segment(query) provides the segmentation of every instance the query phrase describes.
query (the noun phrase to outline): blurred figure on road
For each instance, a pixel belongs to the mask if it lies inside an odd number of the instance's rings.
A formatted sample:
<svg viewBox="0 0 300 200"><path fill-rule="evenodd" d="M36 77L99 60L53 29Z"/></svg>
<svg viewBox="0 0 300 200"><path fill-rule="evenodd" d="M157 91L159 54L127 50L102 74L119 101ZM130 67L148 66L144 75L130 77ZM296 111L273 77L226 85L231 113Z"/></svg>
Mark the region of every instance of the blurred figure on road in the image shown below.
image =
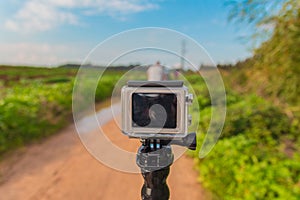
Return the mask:
<svg viewBox="0 0 300 200"><path fill-rule="evenodd" d="M180 70L176 69L174 71L174 78L177 80L179 77L179 71Z"/></svg>
<svg viewBox="0 0 300 200"><path fill-rule="evenodd" d="M166 76L164 71L164 67L162 65L161 66L159 61L158 60L156 64L149 67L147 71L147 75L148 81L159 81L166 80Z"/></svg>

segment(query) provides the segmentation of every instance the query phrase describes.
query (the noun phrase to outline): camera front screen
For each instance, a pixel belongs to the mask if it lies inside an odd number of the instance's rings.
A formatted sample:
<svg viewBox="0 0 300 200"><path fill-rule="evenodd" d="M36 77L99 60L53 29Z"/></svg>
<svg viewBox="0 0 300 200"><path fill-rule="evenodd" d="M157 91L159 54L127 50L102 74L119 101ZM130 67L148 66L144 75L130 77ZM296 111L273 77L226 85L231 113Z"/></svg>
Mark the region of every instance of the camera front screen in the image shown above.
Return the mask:
<svg viewBox="0 0 300 200"><path fill-rule="evenodd" d="M177 124L177 98L176 94L170 93L132 93L132 127L155 128L163 128L172 129L176 128Z"/></svg>

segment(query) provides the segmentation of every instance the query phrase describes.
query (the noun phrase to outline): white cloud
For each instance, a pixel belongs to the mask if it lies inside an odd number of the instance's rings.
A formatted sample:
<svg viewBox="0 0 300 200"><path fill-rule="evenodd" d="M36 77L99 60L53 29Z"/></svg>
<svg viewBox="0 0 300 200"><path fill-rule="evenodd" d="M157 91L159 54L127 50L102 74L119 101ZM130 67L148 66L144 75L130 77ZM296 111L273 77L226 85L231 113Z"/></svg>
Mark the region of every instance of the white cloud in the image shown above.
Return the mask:
<svg viewBox="0 0 300 200"><path fill-rule="evenodd" d="M62 45L49 44L45 43L43 44L31 43L11 43L9 44L0 44L0 59L2 64L26 65L41 65L56 66L57 64L64 63L70 61L77 62L81 62L79 55L72 55L72 51L73 47ZM78 54L81 52L76 52Z"/></svg>
<svg viewBox="0 0 300 200"><path fill-rule="evenodd" d="M56 7L52 5L47 4L33 0L25 3L24 7L19 10L13 18L6 21L5 26L6 28L13 31L28 32L43 31L48 30L58 25L65 24L65 23L70 24L77 24L77 19L75 15L69 12L61 11Z"/></svg>
<svg viewBox="0 0 300 200"><path fill-rule="evenodd" d="M44 31L49 30L57 26L65 24L70 24L72 25L79 24L80 15L97 15L102 14L110 16L115 18L122 19L128 14L142 12L146 10L157 9L159 5L151 3L146 0L29 0L23 4L23 7L18 10L11 19L7 19L5 22L5 27L9 30L13 31L28 32Z"/></svg>

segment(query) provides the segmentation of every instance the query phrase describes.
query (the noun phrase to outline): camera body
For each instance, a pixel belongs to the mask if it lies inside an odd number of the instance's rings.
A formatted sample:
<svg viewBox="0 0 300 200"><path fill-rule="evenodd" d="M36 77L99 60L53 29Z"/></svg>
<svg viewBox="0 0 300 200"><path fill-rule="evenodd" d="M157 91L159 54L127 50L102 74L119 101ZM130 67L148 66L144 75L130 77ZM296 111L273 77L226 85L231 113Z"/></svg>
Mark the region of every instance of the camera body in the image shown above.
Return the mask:
<svg viewBox="0 0 300 200"><path fill-rule="evenodd" d="M126 135L133 138L150 139L180 139L185 137L188 131L188 127L191 122L191 118L188 112L188 105L192 104L193 95L188 93L188 88L184 86L182 81L129 81L122 89L121 95L122 109L122 132Z"/></svg>

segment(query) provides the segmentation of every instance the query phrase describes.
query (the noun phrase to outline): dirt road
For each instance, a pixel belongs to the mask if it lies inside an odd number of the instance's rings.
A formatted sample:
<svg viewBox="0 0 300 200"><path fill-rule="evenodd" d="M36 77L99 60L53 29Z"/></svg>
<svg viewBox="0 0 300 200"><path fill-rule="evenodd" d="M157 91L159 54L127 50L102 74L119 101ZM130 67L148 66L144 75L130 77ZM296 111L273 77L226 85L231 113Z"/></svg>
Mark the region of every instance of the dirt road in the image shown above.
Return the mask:
<svg viewBox="0 0 300 200"><path fill-rule="evenodd" d="M96 200L127 200L140 199L140 189L143 183L143 180L140 174L132 174L119 172L105 166L92 157L83 146L77 136L74 125L71 125L58 134L38 144L33 145L14 153L0 163L0 174L2 174L0 186L0 200L40 200L44 199L51 200L69 199L74 200L81 199ZM183 156L173 164L171 168L171 172L168 178L168 182L171 194L171 199L176 200L193 200L204 199L204 193L197 181L197 174L193 169L193 160L185 156ZM102 126L114 133L111 137L116 137L120 135L119 130L114 122L111 121ZM140 143L135 140L132 148L137 149Z"/></svg>

